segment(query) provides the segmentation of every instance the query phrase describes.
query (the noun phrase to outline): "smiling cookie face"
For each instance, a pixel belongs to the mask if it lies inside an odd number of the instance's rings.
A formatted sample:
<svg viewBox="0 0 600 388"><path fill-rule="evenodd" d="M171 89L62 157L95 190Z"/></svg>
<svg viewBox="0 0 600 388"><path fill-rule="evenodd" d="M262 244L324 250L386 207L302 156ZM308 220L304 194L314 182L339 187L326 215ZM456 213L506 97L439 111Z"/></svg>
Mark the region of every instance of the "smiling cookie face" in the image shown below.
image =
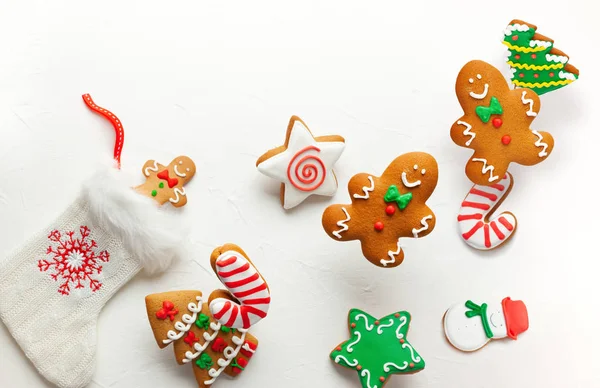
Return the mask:
<svg viewBox="0 0 600 388"><path fill-rule="evenodd" d="M174 178L176 176L177 178L182 180L183 183L185 183L191 179L195 175L196 169L195 163L187 156L179 156L170 163L169 168L173 174Z"/></svg>
<svg viewBox="0 0 600 388"><path fill-rule="evenodd" d="M435 226L435 215L425 203L436 187L438 176L437 162L430 154L415 152L400 156L394 160L380 177L364 173L358 174L351 178L348 188L352 201L350 205L337 204L328 207L323 214L322 224L329 236L338 241L360 240L364 256L375 265L389 268L401 265L404 255L400 245L400 237L414 238L423 237L430 233Z"/></svg>
<svg viewBox="0 0 600 388"><path fill-rule="evenodd" d="M551 134L530 129L530 125L540 110L539 97L532 91L528 89L511 90L500 72L492 66L482 61L471 61L462 68L457 77L456 86L456 94L465 114L451 127L451 137L457 145L473 149L474 153L467 163L465 171L470 180L475 184L488 186L496 183L504 177L511 162L526 165L533 165L541 162L549 155L553 148L554 142Z"/></svg>

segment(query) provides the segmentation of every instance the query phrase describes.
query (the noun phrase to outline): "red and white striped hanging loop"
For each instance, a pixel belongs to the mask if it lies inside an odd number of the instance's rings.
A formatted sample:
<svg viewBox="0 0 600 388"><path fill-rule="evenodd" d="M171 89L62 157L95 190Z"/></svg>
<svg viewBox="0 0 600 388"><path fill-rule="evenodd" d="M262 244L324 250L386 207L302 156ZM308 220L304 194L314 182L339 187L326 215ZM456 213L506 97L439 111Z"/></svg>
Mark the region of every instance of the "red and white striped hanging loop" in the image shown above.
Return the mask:
<svg viewBox="0 0 600 388"><path fill-rule="evenodd" d="M84 94L82 97L86 105L93 111L101 115L110 121L114 128L116 136L115 142L114 151L113 155L119 169L120 169L121 165L121 155L123 147L124 141L124 132L122 124L118 117L114 114L108 110L97 105L94 102L89 94Z"/></svg>

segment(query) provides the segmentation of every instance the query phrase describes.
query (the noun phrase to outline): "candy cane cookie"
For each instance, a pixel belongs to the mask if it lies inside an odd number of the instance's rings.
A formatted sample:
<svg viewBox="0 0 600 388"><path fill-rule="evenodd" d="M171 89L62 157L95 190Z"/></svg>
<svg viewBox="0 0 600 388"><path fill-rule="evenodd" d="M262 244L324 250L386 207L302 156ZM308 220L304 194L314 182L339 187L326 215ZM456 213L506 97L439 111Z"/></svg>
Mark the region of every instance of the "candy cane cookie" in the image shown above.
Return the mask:
<svg viewBox="0 0 600 388"><path fill-rule="evenodd" d="M493 214L506 198L512 189L514 181L511 173L506 173L503 178L493 185L489 186L474 185L467 194L462 203L457 219L460 233L463 240L470 246L479 250L491 250L507 242L513 235L517 227L517 218L511 213L506 211L490 219Z"/></svg>
<svg viewBox="0 0 600 388"><path fill-rule="evenodd" d="M247 329L266 317L270 306L270 291L266 282L247 256L240 247L232 244L227 244L215 250L211 257L211 266L219 279L227 290L218 290L211 293L209 305L211 313L223 325L238 329Z"/></svg>

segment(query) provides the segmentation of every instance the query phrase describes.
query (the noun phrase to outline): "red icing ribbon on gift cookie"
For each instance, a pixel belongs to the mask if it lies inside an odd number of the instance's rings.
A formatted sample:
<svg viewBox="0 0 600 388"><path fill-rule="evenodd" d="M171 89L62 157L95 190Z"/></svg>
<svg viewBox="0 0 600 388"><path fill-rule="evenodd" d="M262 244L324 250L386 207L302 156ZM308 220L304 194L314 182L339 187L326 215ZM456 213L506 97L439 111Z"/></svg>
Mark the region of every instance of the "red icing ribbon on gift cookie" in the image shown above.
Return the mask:
<svg viewBox="0 0 600 388"><path fill-rule="evenodd" d="M122 124L118 117L108 110L96 105L89 94L84 94L82 97L86 105L93 111L101 115L110 121L114 128L116 136L114 150L114 158L117 162L118 168L120 168L121 163L120 159L124 142L124 132Z"/></svg>

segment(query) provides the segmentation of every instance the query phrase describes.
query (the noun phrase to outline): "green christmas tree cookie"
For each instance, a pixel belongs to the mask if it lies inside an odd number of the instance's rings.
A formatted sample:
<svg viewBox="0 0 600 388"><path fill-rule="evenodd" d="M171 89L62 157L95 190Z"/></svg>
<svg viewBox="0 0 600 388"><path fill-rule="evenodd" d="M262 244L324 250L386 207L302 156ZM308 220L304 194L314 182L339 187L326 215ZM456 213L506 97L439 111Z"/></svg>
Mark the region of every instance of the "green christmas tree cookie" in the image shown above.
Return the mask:
<svg viewBox="0 0 600 388"><path fill-rule="evenodd" d="M406 337L410 323L411 317L409 313L405 311L394 313L378 319L358 309L353 309L349 311L348 322L351 338L337 346L330 354L331 360L340 365L357 371L363 388L380 388L384 386L392 374L411 374L424 370L425 362L408 341Z"/></svg>
<svg viewBox="0 0 600 388"><path fill-rule="evenodd" d="M536 33L537 27L533 25L520 20L513 20L504 31L504 39L503 44L507 46L510 52L507 61L513 72L512 83L517 87L528 88L533 90L539 95L558 89L571 83L579 78L579 69L567 63L570 58L563 52L555 48L553 40L540 34Z"/></svg>

